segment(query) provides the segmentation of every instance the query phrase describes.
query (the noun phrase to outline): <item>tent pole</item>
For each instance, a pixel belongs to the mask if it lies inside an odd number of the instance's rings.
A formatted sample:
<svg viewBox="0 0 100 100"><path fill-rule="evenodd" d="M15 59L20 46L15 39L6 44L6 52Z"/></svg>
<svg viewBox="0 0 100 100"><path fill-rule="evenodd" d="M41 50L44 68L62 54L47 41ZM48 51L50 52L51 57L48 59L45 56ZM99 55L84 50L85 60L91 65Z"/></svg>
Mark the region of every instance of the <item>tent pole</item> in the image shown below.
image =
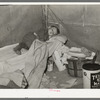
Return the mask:
<svg viewBox="0 0 100 100"><path fill-rule="evenodd" d="M45 5L45 14L46 18L45 16L46 22L46 30L48 26L48 5Z"/></svg>

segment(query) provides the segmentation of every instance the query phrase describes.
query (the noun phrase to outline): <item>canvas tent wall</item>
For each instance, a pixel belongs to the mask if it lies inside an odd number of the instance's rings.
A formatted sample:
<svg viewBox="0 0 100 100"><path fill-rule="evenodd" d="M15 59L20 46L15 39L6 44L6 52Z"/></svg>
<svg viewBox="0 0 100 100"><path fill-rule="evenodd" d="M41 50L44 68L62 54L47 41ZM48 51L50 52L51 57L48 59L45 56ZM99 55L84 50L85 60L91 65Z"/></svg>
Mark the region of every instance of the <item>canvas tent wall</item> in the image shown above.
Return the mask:
<svg viewBox="0 0 100 100"><path fill-rule="evenodd" d="M92 50L95 51L99 50L100 51L100 22L100 5L48 5L49 16L48 18L49 22L57 22L61 24L64 28L66 31L63 30L63 31L70 40L77 44L81 46L83 46L87 47L87 48Z"/></svg>
<svg viewBox="0 0 100 100"><path fill-rule="evenodd" d="M43 28L45 25L43 13L42 8L44 7L41 5L1 5L0 8L0 47L11 44L21 41L22 38L26 33L31 32L37 32L40 28L43 29ZM39 33L40 38L44 38L44 33L43 31L45 30L43 30L40 32Z"/></svg>
<svg viewBox="0 0 100 100"><path fill-rule="evenodd" d="M0 46L1 47L6 45L15 43L20 41L25 34L30 31L36 31L45 26L46 22L46 20L45 20L42 7L44 6L47 8L49 7L51 9L47 9L47 10L45 14L47 15L49 23L50 22L56 22L61 24L64 28L61 28L62 33L66 34L66 35L74 44L78 44L78 45L87 47L89 49L95 50L100 50L100 43L99 45L100 37L100 10L99 12L100 5L46 5L7 5L9 6L2 5L4 6L0 6ZM46 34L44 32L40 32L39 35L42 38L44 38ZM56 18L55 16L56 14Z"/></svg>

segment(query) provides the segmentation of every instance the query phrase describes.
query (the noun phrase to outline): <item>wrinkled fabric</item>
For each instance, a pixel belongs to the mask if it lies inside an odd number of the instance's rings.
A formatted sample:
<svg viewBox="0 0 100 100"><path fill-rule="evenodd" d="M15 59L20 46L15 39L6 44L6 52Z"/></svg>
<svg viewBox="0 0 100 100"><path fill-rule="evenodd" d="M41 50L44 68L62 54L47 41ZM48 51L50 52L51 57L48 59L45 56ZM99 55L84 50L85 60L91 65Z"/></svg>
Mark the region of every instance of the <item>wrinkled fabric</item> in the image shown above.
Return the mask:
<svg viewBox="0 0 100 100"><path fill-rule="evenodd" d="M8 82L9 84L9 80L8 81L7 78L11 80L12 81L17 85L22 88L25 88L28 84L28 88L38 88L40 84L42 77L46 68L47 61L48 57L50 57L54 52L57 48L60 48L63 42L56 38L58 38L62 38L63 41L63 39L64 38L60 36L58 37L49 41L45 42L42 42L37 39L33 42L30 48L25 54L17 56L18 57L11 58L7 60L1 62L0 65L0 70L1 68L0 73L0 78L2 78L2 76L5 76L3 80L3 81L7 80L6 85ZM16 73L17 70L21 70L23 72L21 73ZM23 82L24 79L24 84ZM25 80L26 78L26 82ZM3 85L2 83L1 85ZM22 85L23 84L25 85Z"/></svg>
<svg viewBox="0 0 100 100"><path fill-rule="evenodd" d="M28 84L26 79L22 71L18 70L17 71L9 73L5 73L1 75L0 76L0 85L2 85L7 86L12 80L14 84L15 82L16 86L23 88L25 88Z"/></svg>
<svg viewBox="0 0 100 100"><path fill-rule="evenodd" d="M20 76L23 75L22 73L19 73L15 74L15 72L17 69L22 70L25 76L26 80L27 79L29 87L31 83L31 75L32 77L34 76L32 83L33 82L38 86L33 85L30 87L35 88L35 87L37 88L39 86L42 76L43 73L46 67L46 66L48 51L46 44L38 40L37 40L35 41L34 41L31 47L28 52L24 54L13 59L13 58L10 59L6 61L2 62L3 70L1 75L0 76L1 79L3 76L3 81L7 80L6 83L7 86L7 82L8 84L11 79L14 83L16 83L19 87L26 88L22 85L20 84L23 84L22 81L24 78ZM41 78L37 78L36 80L36 76L38 76L37 74L39 74L39 76ZM41 66L42 68L43 66L43 70L39 70L41 69L42 69ZM7 78L10 79L8 82ZM36 71L34 70L38 70L38 72ZM0 85L4 85L2 84L4 83L0 84ZM24 83L25 87L27 84L25 85ZM40 66L39 68L37 67Z"/></svg>
<svg viewBox="0 0 100 100"><path fill-rule="evenodd" d="M47 40L47 44L49 51L49 56L52 56L55 50L57 50L61 48L62 46L67 40L66 36L62 35L60 35L52 37L48 42Z"/></svg>

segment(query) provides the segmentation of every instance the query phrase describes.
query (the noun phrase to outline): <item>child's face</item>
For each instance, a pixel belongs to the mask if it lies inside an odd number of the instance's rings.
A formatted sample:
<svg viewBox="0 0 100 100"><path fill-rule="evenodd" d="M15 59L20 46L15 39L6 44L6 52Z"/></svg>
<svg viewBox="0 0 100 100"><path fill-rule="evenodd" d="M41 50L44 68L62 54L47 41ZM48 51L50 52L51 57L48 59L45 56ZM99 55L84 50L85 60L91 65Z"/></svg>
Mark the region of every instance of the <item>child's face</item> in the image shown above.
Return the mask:
<svg viewBox="0 0 100 100"><path fill-rule="evenodd" d="M48 35L51 36L58 34L57 33L57 28L56 27L52 27L48 29Z"/></svg>

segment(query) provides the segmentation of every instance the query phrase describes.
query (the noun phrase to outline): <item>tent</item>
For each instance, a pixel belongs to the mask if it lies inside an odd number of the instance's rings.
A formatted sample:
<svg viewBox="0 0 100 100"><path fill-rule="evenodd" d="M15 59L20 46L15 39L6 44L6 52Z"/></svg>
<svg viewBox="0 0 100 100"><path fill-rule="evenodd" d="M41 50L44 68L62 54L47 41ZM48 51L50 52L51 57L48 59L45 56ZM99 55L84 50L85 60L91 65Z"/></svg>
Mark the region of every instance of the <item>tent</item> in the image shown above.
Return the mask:
<svg viewBox="0 0 100 100"><path fill-rule="evenodd" d="M95 51L100 50L99 40L100 36L99 33L100 27L100 22L99 5L2 5L4 6L0 6L0 13L1 11L0 19L0 26L1 24L0 31L0 47L10 44L12 44L21 41L22 37L28 32L32 31L36 32L40 29L46 26L46 23L52 23L50 22L57 23L61 26L61 33L65 33L69 40L71 40L72 44L77 44L80 46L84 46L87 48ZM46 34L44 33L46 32L41 32L40 31L39 36L43 39Z"/></svg>
<svg viewBox="0 0 100 100"><path fill-rule="evenodd" d="M12 47L9 47L10 51L5 50L6 46L8 45L15 44L20 42L24 35L31 31L32 32L36 32L38 35L40 39L44 41L47 34L45 31L48 26L52 24L58 25L56 26L60 28L60 30L61 34L65 34L70 42L70 46L75 45L73 46L85 47L89 49L94 51L98 51L100 50L99 41L99 36L100 38L99 31L100 27L99 26L99 8L100 6L91 5L4 5L0 6L0 12L2 13L0 16L0 26L1 24L0 31L0 46L3 52L0 52L2 56L7 54L8 58L8 59L4 57L3 59L7 61L1 63L0 71L2 70L6 72L15 71L15 73L11 73L9 74L12 76L13 74L16 76L10 77L11 79L12 79L20 85L24 86L24 87L29 84L31 86L28 88L35 88L39 87L41 80L43 74L46 67L46 63L48 56L48 51L52 54L60 43L55 41L54 40L54 44L46 45L43 41L43 43L37 40L33 43L31 49L30 47L29 52L24 54L25 55L20 56L16 55ZM14 55L14 58L9 58L10 57L9 55L12 51ZM18 83L19 80L15 81L17 76L22 80ZM17 67L23 69L19 69L22 71L16 71ZM17 56L17 60L19 64L17 64L16 60L16 56ZM8 73L2 77L4 77L4 76L8 77ZM22 81L24 85L21 84ZM47 49L50 48L50 50ZM27 83L26 85L24 84Z"/></svg>
<svg viewBox="0 0 100 100"><path fill-rule="evenodd" d="M60 23L66 31L63 31L70 40L77 44L81 46L84 46L89 49L92 50L97 51L95 50L100 50L100 46L99 41L100 37L99 33L100 29L100 10L99 12L100 5L54 5L50 5L49 7L48 5L49 12L52 13L54 18L50 17L48 18L51 20L53 20Z"/></svg>
<svg viewBox="0 0 100 100"><path fill-rule="evenodd" d="M34 32L38 33L36 32L40 30L43 32L39 32L40 38L43 38L44 34L44 32L40 29L44 29L42 28L45 27L45 21L43 15L43 9L42 9L43 7L39 5L33 5L35 6L29 5L1 5L0 8L1 15L0 18L0 47L16 43L20 41L21 41L22 37L29 32Z"/></svg>

